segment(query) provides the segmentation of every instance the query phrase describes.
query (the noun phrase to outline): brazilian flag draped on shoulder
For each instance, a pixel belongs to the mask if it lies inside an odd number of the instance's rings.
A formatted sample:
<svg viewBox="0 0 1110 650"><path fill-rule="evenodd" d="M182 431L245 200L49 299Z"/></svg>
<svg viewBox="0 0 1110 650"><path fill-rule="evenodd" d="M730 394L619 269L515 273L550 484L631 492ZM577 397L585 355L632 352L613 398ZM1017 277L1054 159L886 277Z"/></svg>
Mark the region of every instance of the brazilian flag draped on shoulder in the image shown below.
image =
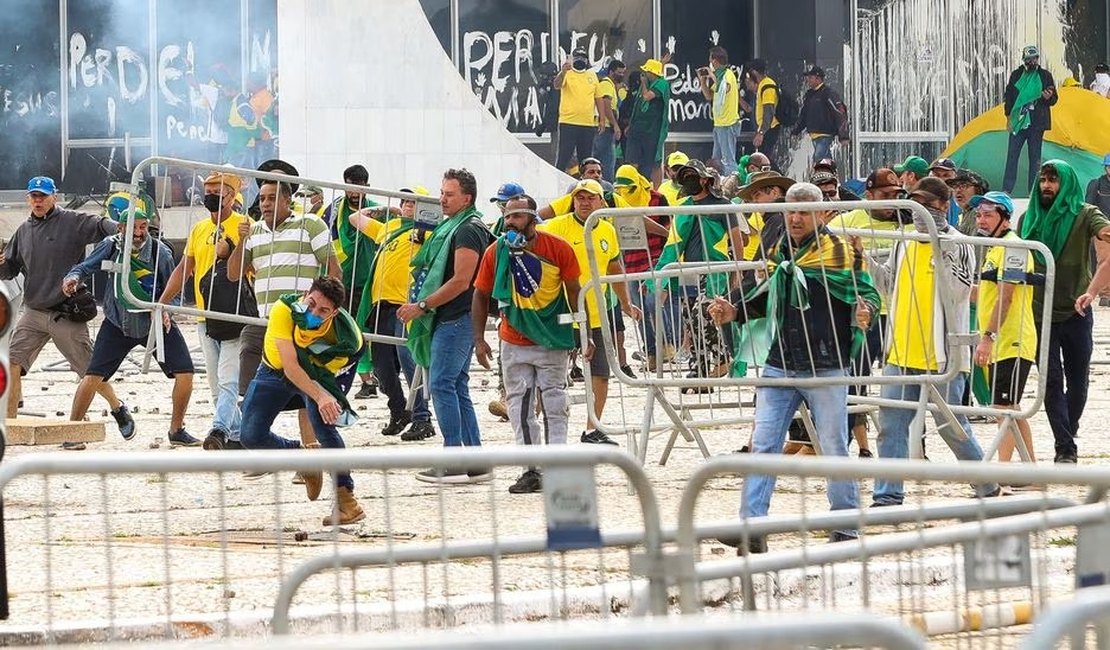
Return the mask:
<svg viewBox="0 0 1110 650"><path fill-rule="evenodd" d="M361 295L360 303L357 307L356 322L366 331L371 331L368 325L368 321L373 305L372 285L380 259L381 254L385 251L389 250L389 246L400 237L408 235L414 226L412 219L402 219L400 227L392 231L377 249L370 265L368 273Z"/></svg>
<svg viewBox="0 0 1110 650"><path fill-rule="evenodd" d="M424 300L442 286L445 280L446 265L449 258L453 253L452 242L457 229L472 220L480 220L480 214L472 204L465 209L441 223L431 233L412 261L413 271L413 281L410 291L410 300L414 303ZM415 363L425 368L430 367L431 355L431 343L435 322L435 309L430 309L420 317L410 322L407 342L407 346L413 355Z"/></svg>
<svg viewBox="0 0 1110 650"><path fill-rule="evenodd" d="M494 283L491 296L498 301L502 315L515 330L537 345L549 349L571 350L575 347L574 329L571 323L561 323L559 317L570 313L562 281L552 263L529 251L511 251L502 237L496 241Z"/></svg>
<svg viewBox="0 0 1110 650"><path fill-rule="evenodd" d="M701 228L702 244L705 248L705 262L729 261L729 233L726 225L714 219L709 219L704 215L699 216L680 214L674 218L667 241L656 265L656 270L663 270L668 264L686 261L686 247L694 228ZM707 296L714 297L724 295L729 291L728 273L714 273L705 276L705 292ZM668 288L674 295L678 288L678 278L671 278L660 281L662 287Z"/></svg>
<svg viewBox="0 0 1110 650"><path fill-rule="evenodd" d="M123 287L124 283L128 285L133 295L143 301L148 302L152 301L156 275L153 263L153 254L154 240L151 236L147 238L142 247L134 250L132 256L130 266L130 273L125 276L122 272L115 273L115 295L123 308L130 312L145 312L150 311L134 304L129 301ZM116 243L116 254L115 261L119 269L123 268L123 241L119 239Z"/></svg>
<svg viewBox="0 0 1110 650"><path fill-rule="evenodd" d="M344 393L338 385L336 373L333 369L337 363L341 367L353 362L363 350L364 342L361 329L347 310L340 308L333 320L332 326L337 340L333 343L318 339L306 347L295 345L299 365L313 381L318 383L337 400L344 411L339 421L345 425L352 424L357 418ZM291 316L295 327L305 331L310 331L306 324L306 312L300 300L301 294L291 293L280 296L279 300L290 308Z"/></svg>
<svg viewBox="0 0 1110 650"><path fill-rule="evenodd" d="M812 235L795 250L792 259L786 259L785 254L790 243L789 238L785 236L768 256L769 267L773 267L773 272L745 295L745 301L751 301L763 294L767 295L766 317L748 321L742 325L737 357L737 361L749 364L763 365L781 326L787 303L801 311L809 309L809 291L807 280L814 280L822 285L833 299L852 305L861 299L872 307L873 313L878 313L880 297L869 274L864 268L861 255L845 240L822 229ZM866 341L866 332L853 323L851 358L856 358Z"/></svg>
<svg viewBox="0 0 1110 650"><path fill-rule="evenodd" d="M350 287L362 286L368 276L370 266L377 250L377 246L371 238L365 236L349 222L349 215L360 208L375 207L378 203L364 197L361 207L352 206L346 196L341 196L334 205L332 213L333 218L331 226L337 260L340 264L345 286Z"/></svg>

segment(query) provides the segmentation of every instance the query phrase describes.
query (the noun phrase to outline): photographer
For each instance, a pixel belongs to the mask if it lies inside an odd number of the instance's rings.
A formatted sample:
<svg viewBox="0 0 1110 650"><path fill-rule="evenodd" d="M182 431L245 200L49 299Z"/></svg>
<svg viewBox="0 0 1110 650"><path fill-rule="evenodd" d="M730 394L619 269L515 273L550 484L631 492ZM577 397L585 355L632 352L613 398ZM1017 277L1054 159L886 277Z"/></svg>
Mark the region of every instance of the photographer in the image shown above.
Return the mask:
<svg viewBox="0 0 1110 650"><path fill-rule="evenodd" d="M39 176L30 180L27 189L27 201L31 212L30 217L19 226L0 254L0 279L10 280L22 273L24 277L24 307L10 339L10 388L7 417L15 418L21 397L21 376L30 368L45 345L52 341L79 377L84 375L92 356L93 348L86 322L96 316L95 301L86 289L69 298L62 291L62 279L84 256L86 246L100 242L103 238L116 232L116 225L111 219L64 209L57 206L56 186L52 178ZM125 405L120 402L111 386L105 383L96 390L110 405L121 434L126 438L134 432L134 422ZM83 309L75 310L78 301L84 302Z"/></svg>
<svg viewBox="0 0 1110 650"><path fill-rule="evenodd" d="M597 75L589 67L588 55L584 48L576 48L569 59L564 62L561 70L553 82L553 87L560 91L558 126L559 132L556 166L560 171L566 171L572 157L579 162L592 155L593 143L597 127L596 104L595 97L599 82Z"/></svg>

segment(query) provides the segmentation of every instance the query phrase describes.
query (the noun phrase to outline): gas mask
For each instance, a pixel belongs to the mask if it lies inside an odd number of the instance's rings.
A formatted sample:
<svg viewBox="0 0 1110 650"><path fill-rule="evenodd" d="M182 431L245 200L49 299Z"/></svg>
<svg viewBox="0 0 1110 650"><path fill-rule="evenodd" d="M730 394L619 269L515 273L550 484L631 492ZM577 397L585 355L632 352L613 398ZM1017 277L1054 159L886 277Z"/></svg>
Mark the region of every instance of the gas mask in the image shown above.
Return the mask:
<svg viewBox="0 0 1110 650"><path fill-rule="evenodd" d="M504 234L504 238L507 246L511 249L518 250L522 250L527 246L528 240L527 236L516 230L507 230Z"/></svg>

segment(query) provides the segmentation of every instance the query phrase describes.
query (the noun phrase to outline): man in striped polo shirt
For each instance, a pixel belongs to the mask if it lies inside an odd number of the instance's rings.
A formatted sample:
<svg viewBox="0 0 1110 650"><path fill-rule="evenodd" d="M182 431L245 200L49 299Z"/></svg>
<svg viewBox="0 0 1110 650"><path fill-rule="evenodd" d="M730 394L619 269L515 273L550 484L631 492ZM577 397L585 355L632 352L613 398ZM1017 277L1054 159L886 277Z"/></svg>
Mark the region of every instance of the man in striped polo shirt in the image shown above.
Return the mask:
<svg viewBox="0 0 1110 650"><path fill-rule="evenodd" d="M297 188L295 184L266 180L261 182L259 197L262 218L254 223L240 224L241 243L228 260L228 278L236 282L245 275L254 277L254 288L260 316L266 318L282 295L292 293L301 294L307 291L314 279L323 275L339 278L342 272L334 255L328 225L313 215L293 215L292 210L292 195ZM244 395L261 362L265 332L265 326L247 325L241 335L239 393ZM306 411L298 410L302 440L307 443L315 441L311 425L306 418ZM215 431L204 440L204 449L222 449L226 444ZM290 166L284 172L295 176L297 171Z"/></svg>

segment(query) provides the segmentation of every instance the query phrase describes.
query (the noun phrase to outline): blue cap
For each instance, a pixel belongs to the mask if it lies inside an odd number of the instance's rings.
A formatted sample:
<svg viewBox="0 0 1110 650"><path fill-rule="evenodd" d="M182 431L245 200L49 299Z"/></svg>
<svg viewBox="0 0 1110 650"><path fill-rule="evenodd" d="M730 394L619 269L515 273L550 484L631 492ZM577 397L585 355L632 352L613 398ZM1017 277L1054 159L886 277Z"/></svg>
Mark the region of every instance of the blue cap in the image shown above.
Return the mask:
<svg viewBox="0 0 1110 650"><path fill-rule="evenodd" d="M27 193L37 192L48 195L52 195L56 193L56 188L54 180L45 176L36 176L29 181L27 188Z"/></svg>
<svg viewBox="0 0 1110 650"><path fill-rule="evenodd" d="M1003 207L1011 216L1015 213L1014 203L1009 195L1000 191L992 191L982 195L976 195L971 198L969 202L969 207L973 209L977 208L979 204L985 201Z"/></svg>
<svg viewBox="0 0 1110 650"><path fill-rule="evenodd" d="M490 202L507 201L510 199L526 194L525 190L520 184L513 182L508 182L499 187L496 195L490 199Z"/></svg>
<svg viewBox="0 0 1110 650"><path fill-rule="evenodd" d="M1110 153L1109 153L1104 156L1103 161L1103 166L1110 166Z"/></svg>

